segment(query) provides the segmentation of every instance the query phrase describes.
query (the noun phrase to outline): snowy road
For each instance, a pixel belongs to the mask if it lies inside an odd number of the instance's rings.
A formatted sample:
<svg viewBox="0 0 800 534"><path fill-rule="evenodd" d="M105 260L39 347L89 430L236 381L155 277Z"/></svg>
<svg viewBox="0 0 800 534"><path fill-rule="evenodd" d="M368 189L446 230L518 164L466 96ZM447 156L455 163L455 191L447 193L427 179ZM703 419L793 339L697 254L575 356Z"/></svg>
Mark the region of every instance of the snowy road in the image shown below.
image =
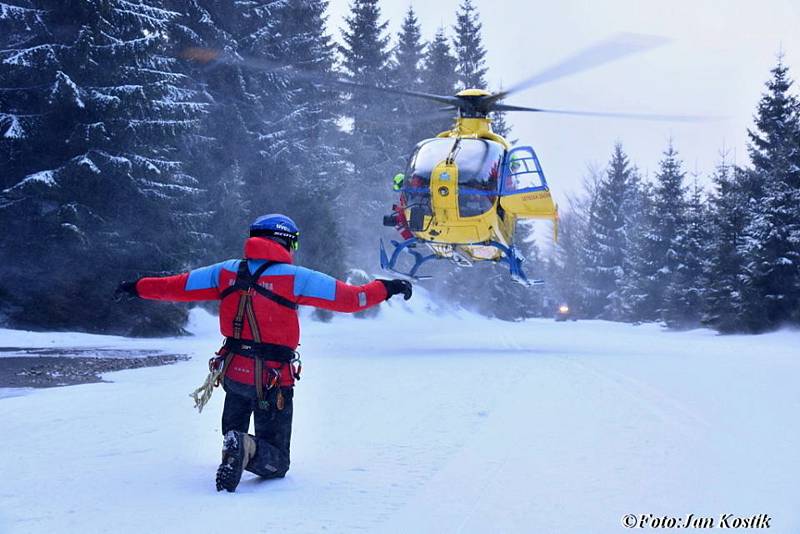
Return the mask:
<svg viewBox="0 0 800 534"><path fill-rule="evenodd" d="M193 412L188 394L204 377L205 362L218 340L206 317L196 316L198 337L174 340L134 340L49 334L55 344L164 349L198 354L194 360L170 366L119 372L106 376L115 382L46 390L0 399L4 454L0 459L0 532L270 532L279 527L286 532L622 532L621 518L628 513L676 517L769 514L772 532L799 532L800 409L800 333L783 332L757 337L719 337L708 331L669 334L652 325L638 327L600 322L557 323L545 320L516 323L489 321L466 314L435 319L418 304L414 314L393 303L380 320L367 322L341 316L329 324L304 322L304 376L296 391L291 471L285 480L263 482L247 474L236 494L215 493L213 477L219 455L220 391L202 416ZM23 342L38 347L48 335L0 331L0 346Z"/></svg>

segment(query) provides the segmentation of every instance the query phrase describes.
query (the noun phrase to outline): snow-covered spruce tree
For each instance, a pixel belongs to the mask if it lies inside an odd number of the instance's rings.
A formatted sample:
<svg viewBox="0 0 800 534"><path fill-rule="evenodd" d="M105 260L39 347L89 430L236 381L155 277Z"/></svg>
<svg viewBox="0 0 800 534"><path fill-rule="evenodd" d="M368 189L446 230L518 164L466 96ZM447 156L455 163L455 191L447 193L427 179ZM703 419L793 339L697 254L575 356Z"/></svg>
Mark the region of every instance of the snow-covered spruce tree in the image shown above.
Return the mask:
<svg viewBox="0 0 800 534"><path fill-rule="evenodd" d="M665 304L664 297L666 288L671 282L680 262L678 239L680 228L685 224L686 210L686 190L684 185L685 173L682 169L682 163L671 141L659 165L654 190L653 217L654 237L650 251L651 265L657 269L647 277L654 283L651 287L651 298L657 306L657 314L655 318L662 318Z"/></svg>
<svg viewBox="0 0 800 534"><path fill-rule="evenodd" d="M394 57L395 63L392 78L393 82L399 87L411 90L420 89L422 82L422 73L421 69L425 46L422 41L420 25L412 6L408 7L401 29L398 35L398 42L394 49Z"/></svg>
<svg viewBox="0 0 800 534"><path fill-rule="evenodd" d="M393 97L375 91L352 91L344 107L344 114L353 121L346 143L350 152L348 159L349 171L340 180L344 205L351 207L347 217L347 232L343 236L348 254L348 261L360 266L375 264L377 242L382 232L381 219L391 205L392 197L391 178L405 167L404 155L397 138L396 113L397 103ZM386 30L388 23L382 21L378 0L354 0L343 33L344 44L339 47L345 77L355 82L371 85L390 86L391 57Z"/></svg>
<svg viewBox="0 0 800 534"><path fill-rule="evenodd" d="M678 261L676 249L676 241L678 230L684 222L686 201L683 183L685 175L677 152L671 142L660 162L651 199L642 206L646 211L630 251L633 256L630 272L626 274L621 292L629 311L628 321L654 321L660 319L664 301L664 290L669 283Z"/></svg>
<svg viewBox="0 0 800 534"><path fill-rule="evenodd" d="M772 70L772 78L766 83L767 89L760 100L755 118L755 128L748 131L750 139L749 150L754 177L762 183L763 197L751 199L749 216L741 249L744 257L742 314L743 326L748 330L757 332L777 327L788 322L800 324L800 102L790 91L792 84L787 67L779 57L778 65Z"/></svg>
<svg viewBox="0 0 800 534"><path fill-rule="evenodd" d="M35 11L30 33L0 32L0 79L4 96L2 113L22 117L14 149L3 154L4 183L0 199L0 254L4 259L0 276L6 319L15 326L78 329L102 332L161 334L177 332L185 317L185 309L167 304L157 308L138 302L116 305L110 299L117 281L150 271L172 271L183 267L196 221L190 204L199 196L196 180L184 172L175 152L182 136L196 127L205 107L187 87L187 79L175 71L176 60L169 55L172 21L178 14L160 8L157 2L133 3L121 0L39 0L24 3ZM19 15L17 9L0 8L2 25Z"/></svg>
<svg viewBox="0 0 800 534"><path fill-rule="evenodd" d="M561 210L558 231L558 241L553 248L553 261L548 263L546 280L548 297L553 300L552 305L567 304L575 317L588 317L587 313L586 268L584 253L586 246L588 233L589 215L592 211L592 206L597 204L597 198L601 174L599 170L589 168L589 173L584 179L582 192L577 196L570 198L567 209Z"/></svg>
<svg viewBox="0 0 800 534"><path fill-rule="evenodd" d="M393 63L391 76L393 85L401 89L415 91L423 91L423 64L425 45L422 39L420 25L413 8L409 5L393 53ZM398 134L401 138L401 147L404 155L409 154L418 141L433 134L422 119L427 114L434 112L437 108L430 102L424 101L413 98L402 98L397 101Z"/></svg>
<svg viewBox="0 0 800 534"><path fill-rule="evenodd" d="M637 168L631 167L625 187L622 209L624 216L624 257L622 265L621 275L616 281L614 290L610 295L604 316L613 320L630 320L632 313L629 302L625 299L624 290L629 278L629 274L634 271L637 253L637 241L644 224L644 219L648 212L649 186L644 184Z"/></svg>
<svg viewBox="0 0 800 534"><path fill-rule="evenodd" d="M743 310L742 306L743 288L741 274L743 270L743 260L742 256L744 232L748 220L749 204L748 172L730 165L724 152L712 178L714 189L709 199L709 213L707 259L706 267L708 284L705 294L702 322L724 333L730 333L744 329L742 318Z"/></svg>
<svg viewBox="0 0 800 534"><path fill-rule="evenodd" d="M479 20L479 15L471 0L463 0L459 7L457 15L457 21L453 28L455 36L453 40L455 55L457 59L456 69L459 79L459 85L460 89L476 88L485 89L487 85L486 78L487 68L485 62L486 51L482 43L481 29L482 25Z"/></svg>
<svg viewBox="0 0 800 534"><path fill-rule="evenodd" d="M422 75L422 87L424 91L435 94L448 95L454 94L458 80L456 72L457 59L453 55L443 27L439 27L433 39L428 45L424 57L424 65ZM430 116L424 115L420 118L420 123L424 128L425 133L422 137L431 137L440 132L451 128L453 124L453 119L452 115L435 114L431 112Z"/></svg>
<svg viewBox="0 0 800 534"><path fill-rule="evenodd" d="M674 249L677 257L670 281L666 288L661 316L665 323L671 328L682 329L699 326L708 282L705 265L706 266L709 243L709 218L708 207L703 197L703 191L696 177L686 207L685 217L674 241Z"/></svg>
<svg viewBox="0 0 800 534"><path fill-rule="evenodd" d="M619 296L618 309L622 311L623 320L631 322L637 322L654 320L656 307L650 290L654 282L650 277L657 269L652 258L653 243L655 239L654 188L650 182L641 181L637 202L638 212L636 224L630 225L627 232L628 242L624 275L617 292Z"/></svg>
<svg viewBox="0 0 800 534"><path fill-rule="evenodd" d="M612 315L611 298L623 276L626 247L625 222L625 209L626 187L630 182L632 172L627 155L623 151L622 144L617 142L605 174L599 183L595 203L591 206L592 210L589 214L583 253L586 300L586 315L593 318L617 319Z"/></svg>
<svg viewBox="0 0 800 534"><path fill-rule="evenodd" d="M654 225L657 232L657 238L655 250L656 256L662 265L659 273L666 276L663 280L668 280L669 273L673 272L678 260L674 246L680 229L685 224L686 208L686 189L684 185L685 173L682 169L682 163L671 141L660 163L660 168L656 176L656 182L654 192Z"/></svg>

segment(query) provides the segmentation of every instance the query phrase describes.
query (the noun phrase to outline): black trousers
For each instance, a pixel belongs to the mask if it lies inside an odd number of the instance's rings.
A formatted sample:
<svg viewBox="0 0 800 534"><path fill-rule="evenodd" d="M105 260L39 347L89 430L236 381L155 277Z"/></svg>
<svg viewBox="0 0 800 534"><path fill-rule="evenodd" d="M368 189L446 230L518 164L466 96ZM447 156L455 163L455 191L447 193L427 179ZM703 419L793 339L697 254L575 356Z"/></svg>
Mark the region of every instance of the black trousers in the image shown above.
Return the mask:
<svg viewBox="0 0 800 534"><path fill-rule="evenodd" d="M255 438L257 444L256 455L249 462L246 470L265 478L277 478L284 477L290 466L290 447L293 405L293 388L280 388L285 400L283 410L278 410L275 401L277 390L273 390L269 396L269 407L265 409L259 408L254 388L225 379L223 386L226 392L222 417L222 435L231 430L248 433L252 415L254 420Z"/></svg>

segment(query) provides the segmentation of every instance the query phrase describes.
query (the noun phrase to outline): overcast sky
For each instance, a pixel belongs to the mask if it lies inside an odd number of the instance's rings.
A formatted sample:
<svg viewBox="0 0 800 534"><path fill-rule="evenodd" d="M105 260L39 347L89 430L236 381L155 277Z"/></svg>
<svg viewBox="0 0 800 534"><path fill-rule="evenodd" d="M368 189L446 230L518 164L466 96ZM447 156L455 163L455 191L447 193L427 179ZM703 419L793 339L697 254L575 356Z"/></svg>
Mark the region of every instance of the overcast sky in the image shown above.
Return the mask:
<svg viewBox="0 0 800 534"><path fill-rule="evenodd" d="M578 189L589 165L604 166L616 140L620 140L632 159L646 175L652 177L662 152L671 136L688 170L707 177L718 161L721 148L726 145L739 164L746 162L746 132L760 95L781 47L793 78L800 78L800 0L673 0L666 2L627 0L537 2L510 0L475 0L483 25L484 43L488 51L489 82L492 87L509 86L591 44L618 32L633 32L667 37L672 41L664 46L511 96L506 102L526 106L587 110L712 115L727 118L702 124L666 123L515 113L508 115L519 144L531 144L538 153L554 194L561 200ZM404 0L381 0L382 12L394 37L410 4L417 12L425 38L430 40L438 26L446 25L450 36L459 0L414 1ZM330 33L339 40L343 19L349 11L350 0L330 0Z"/></svg>

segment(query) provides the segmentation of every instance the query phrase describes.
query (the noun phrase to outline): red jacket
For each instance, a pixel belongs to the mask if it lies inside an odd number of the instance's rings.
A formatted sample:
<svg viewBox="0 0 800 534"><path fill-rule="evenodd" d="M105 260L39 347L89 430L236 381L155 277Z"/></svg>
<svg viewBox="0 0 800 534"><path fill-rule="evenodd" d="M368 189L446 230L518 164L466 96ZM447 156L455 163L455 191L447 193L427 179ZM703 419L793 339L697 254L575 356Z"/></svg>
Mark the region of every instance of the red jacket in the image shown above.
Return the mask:
<svg viewBox="0 0 800 534"><path fill-rule="evenodd" d="M357 312L379 304L387 298L385 286L377 280L361 286L350 285L319 272L293 265L291 253L279 244L269 239L255 237L247 239L244 250L250 272L254 273L265 261L274 262L258 280L259 285L299 305L308 305L341 312ZM218 300L222 291L234 283L241 260L230 260L174 276L140 279L135 286L140 297L148 299L182 301ZM261 336L261 342L285 346L293 350L299 345L300 332L297 311L279 304L256 293L253 299L253 305ZM228 337L233 336L233 321L237 311L239 292L234 292L221 303L219 314L221 335ZM253 359L237 355L228 368L227 377L242 383L253 384ZM295 382L287 365L269 361L269 367L281 368L281 385L289 387ZM252 341L252 334L246 320L241 338Z"/></svg>

